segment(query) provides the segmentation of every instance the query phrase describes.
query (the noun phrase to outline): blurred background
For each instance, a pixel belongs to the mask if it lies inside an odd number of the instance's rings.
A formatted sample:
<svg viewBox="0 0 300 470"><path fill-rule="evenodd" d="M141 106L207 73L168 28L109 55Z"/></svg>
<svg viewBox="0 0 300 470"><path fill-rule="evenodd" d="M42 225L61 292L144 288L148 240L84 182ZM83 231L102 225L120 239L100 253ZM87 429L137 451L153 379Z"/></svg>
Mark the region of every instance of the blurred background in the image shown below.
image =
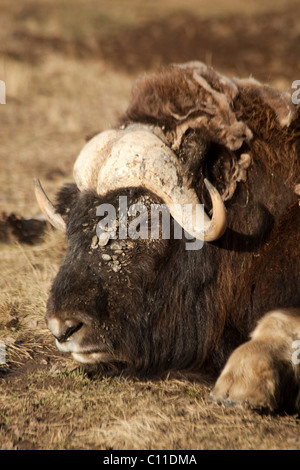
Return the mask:
<svg viewBox="0 0 300 470"><path fill-rule="evenodd" d="M0 0L0 79L6 82L6 105L0 105L0 211L17 211L25 216L39 213L32 192L32 177L40 176L51 196L62 181L71 179L72 165L88 134L114 125L118 117L126 108L132 83L139 74L172 62L200 60L231 76L245 77L251 75L280 89L291 91L291 82L300 78L300 2L293 0L249 0L242 2L235 0L43 0Z"/></svg>

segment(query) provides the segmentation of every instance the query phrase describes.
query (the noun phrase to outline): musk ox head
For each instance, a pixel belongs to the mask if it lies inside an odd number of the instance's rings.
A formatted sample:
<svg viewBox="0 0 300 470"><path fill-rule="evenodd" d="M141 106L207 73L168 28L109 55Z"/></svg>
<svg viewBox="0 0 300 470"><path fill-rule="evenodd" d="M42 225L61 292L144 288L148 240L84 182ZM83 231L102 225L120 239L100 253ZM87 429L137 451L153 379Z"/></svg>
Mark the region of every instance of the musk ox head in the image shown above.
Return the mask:
<svg viewBox="0 0 300 470"><path fill-rule="evenodd" d="M154 328L162 309L166 308L167 291L161 289L164 269L176 251L184 249L184 240L174 234L174 225L183 229L185 237L213 241L222 235L226 227L226 210L219 192L205 179L205 183L212 202L212 217L208 216L201 205L195 190L190 188L175 153L168 147L160 131L150 126L136 124L117 130L112 130L99 134L86 144L74 165L74 177L76 184L66 186L59 192L56 207L49 200L37 179L36 184L36 196L43 211L53 226L66 232L68 243L67 256L53 284L48 302L46 320L49 328L55 337L57 347L62 351L71 352L76 360L85 363L107 362L112 361L129 362L133 356L135 361L147 355L143 351L150 348L152 339L146 339L147 331ZM125 229L129 227L133 219L133 206L141 213L141 204L145 210L135 225L140 227L143 222L148 230L145 237L130 235L128 231L121 237L122 216L126 216ZM162 220L153 217L152 207L165 207L169 217L168 237L161 237ZM106 209L113 210L114 233L101 224ZM202 222L198 228L196 210L200 208ZM179 214L178 208L188 205L191 210ZM121 197L127 201L122 214L120 204ZM153 228L158 235L153 238Z"/></svg>

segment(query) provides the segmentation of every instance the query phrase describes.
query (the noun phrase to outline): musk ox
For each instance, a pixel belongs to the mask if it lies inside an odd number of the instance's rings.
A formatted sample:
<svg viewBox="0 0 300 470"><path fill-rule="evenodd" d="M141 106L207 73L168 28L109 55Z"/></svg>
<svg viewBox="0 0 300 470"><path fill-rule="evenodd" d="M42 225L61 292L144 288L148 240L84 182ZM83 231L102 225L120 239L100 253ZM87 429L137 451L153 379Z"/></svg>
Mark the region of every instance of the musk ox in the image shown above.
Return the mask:
<svg viewBox="0 0 300 470"><path fill-rule="evenodd" d="M173 370L186 370L219 375L210 397L218 402L248 404L255 408L277 409L288 404L300 410L300 369L295 348L300 339L300 212L297 193L300 180L300 108L294 105L289 94L282 93L251 79L228 79L200 62L171 65L156 73L142 76L134 85L129 107L116 128L97 134L86 143L74 166L74 183L65 186L58 192L56 204L52 205L37 179L36 193L40 206L53 225L66 232L68 247L66 257L53 283L47 306L46 321L60 350L71 353L78 362L89 364L110 364L140 376L150 376ZM162 219L145 216L148 229L159 228L159 237L121 237L120 233L133 219L121 217L120 197L124 198L128 207L147 207L164 204L171 215L169 237L162 236ZM107 214L98 208L114 208L116 219L113 236L109 229L99 231L99 223ZM181 220L174 207L190 204L192 210ZM201 241L201 248L186 249L193 240ZM201 207L202 225L197 225L196 208ZM174 226L183 228L183 237L175 237Z"/></svg>

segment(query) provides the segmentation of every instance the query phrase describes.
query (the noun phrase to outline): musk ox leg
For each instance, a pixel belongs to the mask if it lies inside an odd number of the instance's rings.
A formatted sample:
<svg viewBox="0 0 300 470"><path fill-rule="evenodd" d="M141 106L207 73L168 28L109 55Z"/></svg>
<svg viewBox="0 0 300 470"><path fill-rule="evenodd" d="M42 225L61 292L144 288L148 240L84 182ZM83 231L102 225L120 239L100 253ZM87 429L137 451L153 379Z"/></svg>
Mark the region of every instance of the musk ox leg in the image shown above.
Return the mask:
<svg viewBox="0 0 300 470"><path fill-rule="evenodd" d="M260 321L251 335L251 339L236 349L229 358L211 393L210 398L215 402L233 405L247 405L253 408L275 411L282 406L290 406L297 411L300 411L300 310L291 309L268 312Z"/></svg>

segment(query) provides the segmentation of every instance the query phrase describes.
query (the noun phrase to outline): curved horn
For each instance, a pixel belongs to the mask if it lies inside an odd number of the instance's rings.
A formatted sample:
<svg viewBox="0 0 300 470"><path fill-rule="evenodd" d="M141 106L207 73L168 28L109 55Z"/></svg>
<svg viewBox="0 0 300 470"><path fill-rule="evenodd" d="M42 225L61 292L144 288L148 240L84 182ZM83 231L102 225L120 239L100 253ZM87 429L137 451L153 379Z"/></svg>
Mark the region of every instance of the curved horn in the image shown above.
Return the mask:
<svg viewBox="0 0 300 470"><path fill-rule="evenodd" d="M211 220L202 208L202 215L204 222L204 227L197 227L196 212L200 202L194 190L188 187L187 182L182 174L180 163L172 150L155 134L150 126L133 125L124 130L106 131L94 137L83 149L74 165L74 178L79 190L94 188L102 196L111 190L123 187L144 187L158 195L165 203L174 219L181 225L183 229L195 238L206 241L213 241L222 236L226 228L226 209L218 191L205 179L205 183L212 200L213 214ZM193 211L183 220L178 215L177 206L191 205Z"/></svg>
<svg viewBox="0 0 300 470"><path fill-rule="evenodd" d="M55 228L62 231L66 231L66 225L61 215L55 212L55 208L47 196L39 180L35 179L34 181L36 198L40 207L40 208L47 219Z"/></svg>

